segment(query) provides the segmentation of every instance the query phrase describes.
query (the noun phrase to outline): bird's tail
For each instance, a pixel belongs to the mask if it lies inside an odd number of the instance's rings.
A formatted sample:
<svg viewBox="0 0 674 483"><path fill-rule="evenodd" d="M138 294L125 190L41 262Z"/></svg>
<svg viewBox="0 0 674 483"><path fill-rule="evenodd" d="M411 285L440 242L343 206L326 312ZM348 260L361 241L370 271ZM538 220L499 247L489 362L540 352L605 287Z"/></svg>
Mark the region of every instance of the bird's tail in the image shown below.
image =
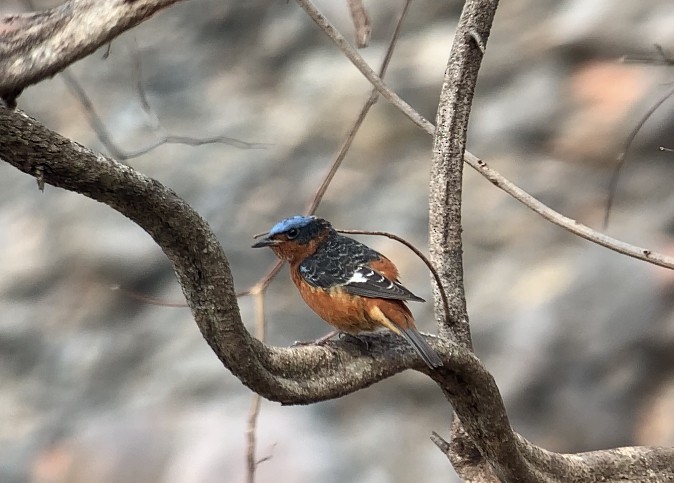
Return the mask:
<svg viewBox="0 0 674 483"><path fill-rule="evenodd" d="M400 333L412 346L427 365L432 369L443 366L443 362L438 355L425 340L416 328L412 326L407 328L400 328Z"/></svg>

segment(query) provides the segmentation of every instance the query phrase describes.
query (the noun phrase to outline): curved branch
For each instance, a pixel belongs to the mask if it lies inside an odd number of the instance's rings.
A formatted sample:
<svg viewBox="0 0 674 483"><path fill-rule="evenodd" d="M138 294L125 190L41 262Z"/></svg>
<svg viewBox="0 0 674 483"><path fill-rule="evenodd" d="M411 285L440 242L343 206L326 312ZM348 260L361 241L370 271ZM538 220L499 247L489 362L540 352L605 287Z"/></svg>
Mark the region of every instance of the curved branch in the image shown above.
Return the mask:
<svg viewBox="0 0 674 483"><path fill-rule="evenodd" d="M8 99L11 105L24 88L56 74L72 63L88 55L120 34L147 19L157 11L183 0L71 0L60 6L40 12L5 16L0 19L0 98Z"/></svg>
<svg viewBox="0 0 674 483"><path fill-rule="evenodd" d="M354 230L337 229L336 231L340 233L382 236L395 240L409 248L417 257L421 259L428 269L431 274L433 280L438 288L443 310L442 314L442 318L449 317L450 311L450 303L447 295L443 287L442 281L437 271L429 259L416 247L410 242L401 237L391 233L382 231Z"/></svg>
<svg viewBox="0 0 674 483"><path fill-rule="evenodd" d="M161 248L170 260L198 326L204 337L224 365L247 386L266 398L288 404L306 404L349 394L408 368L423 369L423 364L395 335L370 337L367 352L342 340L320 347L279 348L266 346L248 333L241 320L229 264L217 240L206 222L183 200L163 185L125 165L90 150L53 132L21 112L0 108L0 158L43 183L73 191L108 205L130 219L146 231ZM451 346L443 346L436 340L437 351L450 357L454 350Z"/></svg>

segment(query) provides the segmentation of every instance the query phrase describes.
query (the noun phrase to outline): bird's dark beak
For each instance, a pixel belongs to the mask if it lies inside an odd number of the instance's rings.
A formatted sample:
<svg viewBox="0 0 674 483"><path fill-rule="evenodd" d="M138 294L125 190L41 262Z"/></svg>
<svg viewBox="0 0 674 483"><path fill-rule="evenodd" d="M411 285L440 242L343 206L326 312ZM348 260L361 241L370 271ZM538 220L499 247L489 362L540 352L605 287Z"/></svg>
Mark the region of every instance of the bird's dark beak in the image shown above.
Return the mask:
<svg viewBox="0 0 674 483"><path fill-rule="evenodd" d="M268 237L263 239L252 245L252 248L270 247L271 246L278 245L280 242L280 240L272 239Z"/></svg>

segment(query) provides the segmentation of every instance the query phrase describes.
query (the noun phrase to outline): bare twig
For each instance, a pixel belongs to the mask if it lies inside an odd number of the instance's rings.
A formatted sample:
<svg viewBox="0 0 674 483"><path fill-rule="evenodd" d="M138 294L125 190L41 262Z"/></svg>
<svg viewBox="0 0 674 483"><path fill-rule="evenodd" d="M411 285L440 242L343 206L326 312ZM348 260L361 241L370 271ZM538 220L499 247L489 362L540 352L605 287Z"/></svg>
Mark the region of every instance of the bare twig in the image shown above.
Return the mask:
<svg viewBox="0 0 674 483"><path fill-rule="evenodd" d="M369 65L334 26L329 21L313 4L310 0L297 0L297 2L307 13L314 22L324 31L370 82L379 91L381 95L392 103L416 124L423 129L432 134L434 129L433 125L408 104L397 95L393 90L389 88Z"/></svg>
<svg viewBox="0 0 674 483"><path fill-rule="evenodd" d="M648 249L629 244L605 235L559 213L546 205L520 188L496 171L488 167L487 163L466 150L464 161L485 177L496 186L533 211L541 215L547 220L574 234L619 253L667 268L674 268L674 259ZM434 134L435 126L420 115L383 82L360 55L343 37L336 29L315 7L309 0L296 0L300 5L344 53L383 96L418 126L430 135Z"/></svg>
<svg viewBox="0 0 674 483"><path fill-rule="evenodd" d="M160 137L154 142L143 148L125 153L123 159L128 160L146 154L160 146L167 144L177 144L191 146L200 146L210 144L223 144L242 149L266 149L271 146L270 144L244 141L234 138L222 135L203 138L199 138L177 135L165 135Z"/></svg>
<svg viewBox="0 0 674 483"><path fill-rule="evenodd" d="M74 76L67 70L61 71L61 76L68 89L75 98L79 101L90 124L97 136L99 140L108 151L112 157L118 160L123 160L128 159L126 155L113 141L110 133L94 107L90 98L84 89Z"/></svg>
<svg viewBox="0 0 674 483"><path fill-rule="evenodd" d="M74 76L65 69L61 74L69 90L79 100L90 123L99 140L113 157L118 160L123 161L135 158L145 154L165 144L179 144L193 146L199 146L209 144L224 144L243 149L267 149L270 144L249 142L222 135L202 138L157 133L158 139L149 145L134 151L125 151L118 147L97 112L86 92ZM150 114L151 110L143 90L140 91L141 104L151 119L156 119L156 115ZM157 128L154 120L152 128L155 132L162 131L161 127Z"/></svg>
<svg viewBox="0 0 674 483"><path fill-rule="evenodd" d="M368 46L371 33L371 24L362 0L348 0L349 11L355 28L356 40L356 44L360 49Z"/></svg>
<svg viewBox="0 0 674 483"><path fill-rule="evenodd" d="M656 64L670 66L674 65L674 59L670 53L666 52L664 48L659 44L654 44L654 47L658 55L657 58L649 57L627 56L623 56L621 59L622 62L627 63Z"/></svg>
<svg viewBox="0 0 674 483"><path fill-rule="evenodd" d="M144 85L143 81L142 66L142 62L138 46L134 39L131 50L131 54L133 61L133 70L136 89L141 107L146 114L149 120L151 128L155 131L163 131L163 128L159 119L155 111L150 105Z"/></svg>
<svg viewBox="0 0 674 483"><path fill-rule="evenodd" d="M374 87L371 93L348 132L347 135L322 182L311 201L305 210L305 214L314 214L332 180L349 150L357 133L370 110L378 100L379 96L379 91ZM407 13L412 0L407 0L402 9L387 47L386 53L379 70L379 77L383 78L389 65L400 31L403 21Z"/></svg>
<svg viewBox="0 0 674 483"><path fill-rule="evenodd" d="M247 468L247 475L246 479L247 483L254 483L255 479L255 475L257 467L262 460L258 460L256 456L256 435L257 423L261 405L261 397L258 393L253 393L251 400L247 421L246 440L247 450L246 454ZM254 291L255 309L255 334L259 341L265 342L266 338L265 298L264 292L260 290Z"/></svg>
<svg viewBox="0 0 674 483"><path fill-rule="evenodd" d="M437 432L433 431L431 434L430 438L433 443L445 454L449 453L450 448L450 444L440 436Z"/></svg>
<svg viewBox="0 0 674 483"><path fill-rule="evenodd" d="M125 159L131 159L145 154L165 144L178 144L192 146L200 146L210 144L224 144L243 149L266 149L272 145L266 143L248 142L227 136L221 135L202 138L197 138L188 136L174 135L167 133L155 111L150 104L147 95L142 78L142 65L141 58L138 47L134 44L132 51L134 77L136 90L141 107L149 119L150 127L155 133L157 140L145 147L137 150L125 153Z"/></svg>
<svg viewBox="0 0 674 483"><path fill-rule="evenodd" d="M410 242L401 237L391 233L382 231L354 230L339 229L335 231L342 233L349 234L368 235L383 236L397 241L408 247L411 250L423 261L431 273L439 290L443 305L445 317L449 317L449 301L446 293L443 287L439 274L430 261L423 253Z"/></svg>
<svg viewBox="0 0 674 483"><path fill-rule="evenodd" d="M626 161L627 154L635 138L646 122L661 105L674 94L674 84L653 104L639 120L626 139L621 150L616 159L616 165L614 169L609 183L605 214L602 228L606 229L608 225L611 210L617 189L619 178Z"/></svg>
<svg viewBox="0 0 674 483"><path fill-rule="evenodd" d="M489 167L484 161L466 152L465 160L474 167L493 184L514 197L547 220L587 240L616 252L666 268L674 269L674 258L665 255L648 249L635 246L596 231L589 227L559 213L536 199Z"/></svg>

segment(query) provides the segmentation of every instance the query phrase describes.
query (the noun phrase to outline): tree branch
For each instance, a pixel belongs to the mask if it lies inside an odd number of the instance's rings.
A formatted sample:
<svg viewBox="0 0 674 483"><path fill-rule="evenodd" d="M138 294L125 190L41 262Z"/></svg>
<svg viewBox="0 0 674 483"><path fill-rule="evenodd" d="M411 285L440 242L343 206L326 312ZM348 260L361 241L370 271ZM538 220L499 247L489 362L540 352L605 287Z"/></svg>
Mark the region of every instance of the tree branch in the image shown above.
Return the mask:
<svg viewBox="0 0 674 483"><path fill-rule="evenodd" d="M62 5L45 11L5 16L0 19L0 98L6 99L11 104L24 88L56 74L72 63L88 55L123 32L145 20L159 10L183 0L70 0Z"/></svg>
<svg viewBox="0 0 674 483"><path fill-rule="evenodd" d="M229 264L217 240L206 223L188 204L169 189L129 167L90 150L53 132L21 112L0 108L0 158L44 183L79 193L112 207L143 228L161 248L170 260L198 326L204 337L224 365L246 385L266 398L288 404L306 404L345 395L391 376L407 368L424 369L423 363L394 335L368 337L369 348L367 352L344 341L332 342L323 347L278 348L265 346L246 331L240 317ZM432 341L441 355L444 346L436 339ZM444 351L453 352L453 347L446 345Z"/></svg>
<svg viewBox="0 0 674 483"><path fill-rule="evenodd" d="M445 319L441 316L441 306L437 302L435 309L441 335L452 337L465 347L472 347L464 290L461 231L462 183L464 155L466 148L466 136L475 86L485 46L498 4L496 0L469 1L465 3L457 28L446 69L437 113L429 191L429 239L431 259L436 267L451 300L449 317Z"/></svg>
<svg viewBox="0 0 674 483"><path fill-rule="evenodd" d="M472 344L464 291L463 276L462 239L461 234L462 180L467 130L475 87L484 51L498 3L496 0L468 0L464 6L454 38L442 86L436 120L429 191L429 252L451 302L448 316L443 318L437 294L435 308L440 335L455 340L464 347L472 350ZM465 444L450 446L450 459L471 462L455 468L465 480L469 477L489 481L498 477L506 481L535 481L534 475L517 448L517 441L509 423L500 395L496 391L485 401L503 424L502 432L489 438L472 425L472 419L456 409L460 422L453 425L452 436L465 435ZM448 380L438 381L446 393Z"/></svg>

